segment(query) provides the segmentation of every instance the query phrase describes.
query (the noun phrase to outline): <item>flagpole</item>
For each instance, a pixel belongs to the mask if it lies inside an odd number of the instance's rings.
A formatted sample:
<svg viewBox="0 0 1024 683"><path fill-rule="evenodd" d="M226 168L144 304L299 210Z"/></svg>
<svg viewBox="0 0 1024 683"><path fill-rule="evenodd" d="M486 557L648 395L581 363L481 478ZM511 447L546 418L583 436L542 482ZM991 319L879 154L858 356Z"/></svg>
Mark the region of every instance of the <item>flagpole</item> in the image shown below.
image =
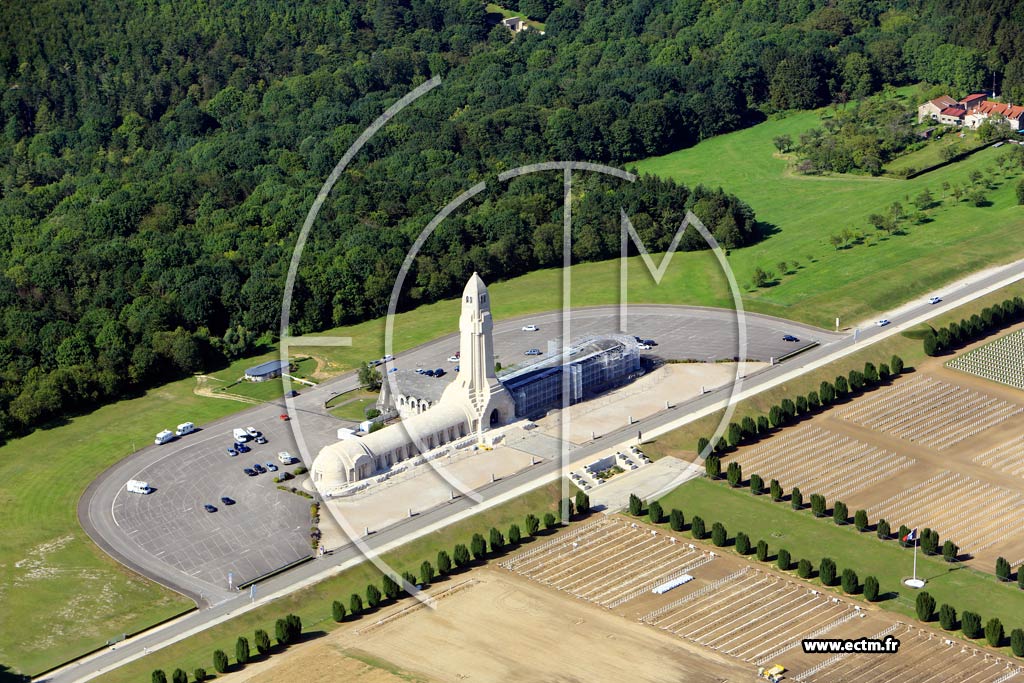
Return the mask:
<svg viewBox="0 0 1024 683"><path fill-rule="evenodd" d="M913 577L916 582L916 578L917 580L916 574L917 552L918 543L918 539L916 537L914 540L915 545L914 546L914 554L913 573Z"/></svg>

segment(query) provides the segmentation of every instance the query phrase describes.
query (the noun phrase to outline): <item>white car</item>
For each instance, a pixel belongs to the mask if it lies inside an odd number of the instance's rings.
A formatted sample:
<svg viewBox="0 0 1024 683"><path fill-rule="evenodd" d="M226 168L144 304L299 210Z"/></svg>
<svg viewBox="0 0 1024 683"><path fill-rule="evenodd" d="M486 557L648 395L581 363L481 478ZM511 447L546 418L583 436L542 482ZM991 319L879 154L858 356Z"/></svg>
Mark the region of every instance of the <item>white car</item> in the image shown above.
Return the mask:
<svg viewBox="0 0 1024 683"><path fill-rule="evenodd" d="M890 321L887 319L882 319L876 322L877 326L882 327L886 326L890 324Z"/></svg>
<svg viewBox="0 0 1024 683"><path fill-rule="evenodd" d="M929 304L934 305L939 303L943 300L939 297L935 296L932 296L928 301Z"/></svg>
<svg viewBox="0 0 1024 683"><path fill-rule="evenodd" d="M522 331L526 331L533 332L540 330L538 326L534 324L530 324L522 327Z"/></svg>
<svg viewBox="0 0 1024 683"><path fill-rule="evenodd" d="M640 344L639 343L638 348L642 350L650 350L653 348L649 345L645 344Z"/></svg>
<svg viewBox="0 0 1024 683"><path fill-rule="evenodd" d="M253 427L250 426L245 428L245 431L248 436L255 439L256 437L260 436L260 432Z"/></svg>
<svg viewBox="0 0 1024 683"><path fill-rule="evenodd" d="M447 358L448 362L459 362L460 360L460 356L458 355L452 355Z"/></svg>

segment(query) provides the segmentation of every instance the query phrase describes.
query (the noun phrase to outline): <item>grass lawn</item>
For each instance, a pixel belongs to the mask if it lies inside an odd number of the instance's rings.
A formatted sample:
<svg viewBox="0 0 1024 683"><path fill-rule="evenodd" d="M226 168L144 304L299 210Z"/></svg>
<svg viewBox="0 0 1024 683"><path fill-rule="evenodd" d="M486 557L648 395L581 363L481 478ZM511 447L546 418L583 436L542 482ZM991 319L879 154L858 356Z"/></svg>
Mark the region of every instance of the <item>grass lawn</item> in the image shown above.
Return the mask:
<svg viewBox="0 0 1024 683"><path fill-rule="evenodd" d="M825 110L795 114L701 142L694 147L633 164L637 172L672 177L691 185L720 186L752 205L759 220L770 225L775 233L754 246L733 250L728 259L742 287L747 285L756 266L780 274L779 262L787 261L789 272L775 286L744 292L745 305L753 310L826 326L837 316L848 322L860 321L907 300L926 296L945 283L969 272L1024 256L1024 241L1018 237L1024 225L1024 208L1017 205L1014 189L1020 177L1020 170L1002 177L998 172L986 194L991 206L977 207L943 196L942 183L969 185L968 173L993 168L1002 149L985 149L962 161L912 180L850 175L796 176L776 153L771 139L786 133L797 139L802 132L818 125ZM921 225L907 225L906 234L887 237L870 226L867 219L871 213L885 213L894 201L912 211L911 201L927 187L940 205L928 211L932 221ZM845 229L867 235L865 243L838 250L829 245L829 237ZM678 254L676 258L687 264L694 254Z"/></svg>
<svg viewBox="0 0 1024 683"><path fill-rule="evenodd" d="M495 3L487 3L485 8L488 15L498 15L494 20L495 24L505 18L514 17L519 17L526 20L526 24L541 31L545 30L545 24L541 22L529 19L526 14L517 11L509 10Z"/></svg>
<svg viewBox="0 0 1024 683"><path fill-rule="evenodd" d="M380 587L380 574L370 563L364 563L329 579L195 635L174 645L112 671L96 680L112 683L133 683L148 679L151 671L160 667L169 673L179 666L189 672L200 665L213 674L212 651L222 648L233 662L235 641L239 635L245 635L251 639L255 629L263 628L273 635L275 620L292 611L302 618L304 633L330 632L337 627L331 616L332 600L340 600L348 610L350 594L357 592L365 599L365 587L371 582ZM417 574L422 560L428 560L436 567L437 550L446 549L450 555L455 544L462 543L468 546L473 533L481 533L486 539L491 526L499 528L505 536L511 523L518 523L522 531L524 517L530 512L542 519L544 511L556 512L561 483L555 482L507 503L491 509L412 542L384 556L384 560L401 572L407 570Z"/></svg>
<svg viewBox="0 0 1024 683"><path fill-rule="evenodd" d="M366 420L366 410L375 407L377 396L375 392L357 391L339 396L339 400L330 407L330 413L338 418L357 422Z"/></svg>
<svg viewBox="0 0 1024 683"><path fill-rule="evenodd" d="M896 158L884 166L886 173L894 174L903 169L912 169L918 171L943 162L942 150L954 145L959 152L965 152L977 147L987 144L980 141L975 130L967 129L961 131L966 135L962 138L959 137L959 131L949 128L945 134L939 139L930 141L922 148ZM939 131L946 127L938 125Z"/></svg>
<svg viewBox="0 0 1024 683"><path fill-rule="evenodd" d="M281 399L285 391L282 377L262 382L251 382L240 378L244 376L244 370L266 360L276 360L280 358L278 353L265 354L264 360L244 359L232 363L229 367L211 374L211 388L216 392L234 394L267 402ZM309 379L316 369L317 361L307 356L292 359L294 370L287 373L291 376L300 379ZM301 392L305 386L301 382L290 382L291 388Z"/></svg>
<svg viewBox="0 0 1024 683"><path fill-rule="evenodd" d="M76 505L86 485L108 466L152 441L154 433L187 420L201 424L238 410L241 404L198 397L192 391L196 381L190 378L150 391L145 396L104 407L51 429L44 429L0 447L0 509L4 509L4 533L0 535L0 605L0 663L33 674L100 646L120 633L131 633L190 608L193 603L121 567L93 544L77 524Z"/></svg>
<svg viewBox="0 0 1024 683"><path fill-rule="evenodd" d="M911 576L913 560L912 550L902 548L894 541L881 541L872 533L858 533L852 525L842 527L835 525L831 519L815 519L808 509L799 512L792 510L788 502L773 503L768 496L753 496L748 489L730 489L727 484L702 478L690 481L660 499L666 514L674 508L682 509L687 524L694 514L704 518L709 533L713 522L722 522L732 539L739 531L747 533L753 545L763 539L769 544L769 557L774 559L779 549L784 548L791 553L794 566L801 559L809 559L816 569L821 557L831 557L836 563L840 575L845 568L855 569L862 583L866 576L873 575L880 581L880 595L890 595L878 605L916 620L914 608L915 592L902 586L902 579ZM992 617L1000 618L1007 635L1013 628L1024 627L1024 593L1013 584L1000 584L991 576L958 564L948 564L940 558L927 557L918 551L918 575L928 580L927 591L935 598L937 606L946 603L955 607L959 616L964 610L975 611L983 617L983 622Z"/></svg>

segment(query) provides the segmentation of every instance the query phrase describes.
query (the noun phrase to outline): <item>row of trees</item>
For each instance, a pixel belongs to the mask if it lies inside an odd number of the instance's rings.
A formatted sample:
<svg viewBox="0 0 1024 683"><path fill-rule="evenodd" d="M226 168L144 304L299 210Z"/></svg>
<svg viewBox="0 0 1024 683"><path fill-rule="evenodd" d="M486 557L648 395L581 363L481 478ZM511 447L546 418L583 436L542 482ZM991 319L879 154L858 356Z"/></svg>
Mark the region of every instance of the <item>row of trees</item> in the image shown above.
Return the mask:
<svg viewBox="0 0 1024 683"><path fill-rule="evenodd" d="M825 557L820 560L816 576L825 587L840 584L844 592L851 595L863 592L864 597L873 603L879 597L879 582L875 576L866 576L862 584L855 570L847 568L840 573L833 559ZM682 510L674 508L668 514L669 527L676 532L689 531L695 540L704 540L709 538L715 546L721 548L729 545L730 537L726 528L721 522L712 522L709 533L705 519L696 515L692 516L687 526ZM738 531L732 539L735 551L743 557L753 552L759 562L768 562L772 560L767 540L758 540L755 545L746 533ZM803 579L814 579L815 571L810 560L804 559L796 561L788 550L780 547L774 559L777 566L784 571L796 570L798 576ZM653 501L646 506L647 517L652 524L661 525L666 521L664 511L659 502ZM630 513L640 517L644 512L644 503L637 495L630 494Z"/></svg>
<svg viewBox="0 0 1024 683"><path fill-rule="evenodd" d="M925 590L916 595L915 608L917 618L924 622L933 622L937 617L941 627L947 631L960 630L967 639L975 640L984 636L988 644L993 647L1001 647L1004 643L1004 628L1000 620L994 617L983 623L983 619L978 613L964 610L958 619L957 611L952 605L942 604L936 614L936 600ZM1024 657L1024 629L1014 628L1010 635L1010 645L1014 654L1019 657Z"/></svg>
<svg viewBox="0 0 1024 683"><path fill-rule="evenodd" d="M996 331L1024 320L1024 298L1015 297L985 308L981 312L959 322L953 322L938 329L930 328L923 339L923 347L926 355L935 356L971 343Z"/></svg>
<svg viewBox="0 0 1024 683"><path fill-rule="evenodd" d="M301 617L291 613L275 622L275 637L278 648L282 650L300 641L302 633ZM235 654L236 669L244 668L253 658L248 638L240 635L236 641ZM267 657L273 654L273 644L269 634L263 629L256 629L253 642L260 657ZM220 649L213 652L212 661L214 669L218 674L224 674L233 669L227 653ZM188 683L188 674L180 667L172 672L171 683ZM193 673L193 680L197 683L201 683L209 678L205 668L196 668ZM167 683L167 676L161 668L152 672L152 683Z"/></svg>
<svg viewBox="0 0 1024 683"><path fill-rule="evenodd" d="M846 375L838 375L833 382L822 381L817 391L812 391L807 394L784 399L770 408L767 415L746 416L739 422L733 422L728 425L723 439L718 439L712 444L709 437L699 437L696 447L698 454L705 458L706 471L709 476L718 477L721 473L721 454L766 436L774 430L784 427L806 416L828 408L835 403L876 387L901 374L904 368L903 360L895 354L888 363L882 363L877 366L870 362L865 363L863 370L852 370Z"/></svg>

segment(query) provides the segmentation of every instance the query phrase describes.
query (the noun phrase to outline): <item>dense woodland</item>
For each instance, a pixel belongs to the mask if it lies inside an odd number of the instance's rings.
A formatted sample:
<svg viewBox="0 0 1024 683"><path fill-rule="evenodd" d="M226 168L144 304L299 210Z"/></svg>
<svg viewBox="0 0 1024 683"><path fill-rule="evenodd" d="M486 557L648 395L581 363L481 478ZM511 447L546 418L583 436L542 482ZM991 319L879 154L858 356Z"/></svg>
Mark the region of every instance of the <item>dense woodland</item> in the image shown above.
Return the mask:
<svg viewBox="0 0 1024 683"><path fill-rule="evenodd" d="M520 164L556 158L621 163L668 151L756 122L778 111L859 99L887 83L936 82L960 92L985 86L993 76L1007 96L1024 101L1024 11L1011 2L980 3L815 1L525 0L507 5L546 22L546 33L510 34L474 0L116 1L97 3L43 0L8 4L0 21L0 254L0 434L14 434L45 421L247 353L261 336L277 331L283 281L296 233L321 183L357 135L397 98L435 74L445 82L381 131L336 185L306 248L295 296L292 333L299 334L381 315L405 250L436 211L469 186L488 179L490 190L439 228L418 259L402 303L407 308L453 294L473 268L492 281L561 262L561 190L559 174L533 175L501 186L495 174ZM633 185L580 173L574 200L574 253L580 261L617 255L619 206L625 207L650 248L665 247L686 209L693 209L726 248L748 245L761 237L749 206L712 188L686 188L648 177Z"/></svg>

